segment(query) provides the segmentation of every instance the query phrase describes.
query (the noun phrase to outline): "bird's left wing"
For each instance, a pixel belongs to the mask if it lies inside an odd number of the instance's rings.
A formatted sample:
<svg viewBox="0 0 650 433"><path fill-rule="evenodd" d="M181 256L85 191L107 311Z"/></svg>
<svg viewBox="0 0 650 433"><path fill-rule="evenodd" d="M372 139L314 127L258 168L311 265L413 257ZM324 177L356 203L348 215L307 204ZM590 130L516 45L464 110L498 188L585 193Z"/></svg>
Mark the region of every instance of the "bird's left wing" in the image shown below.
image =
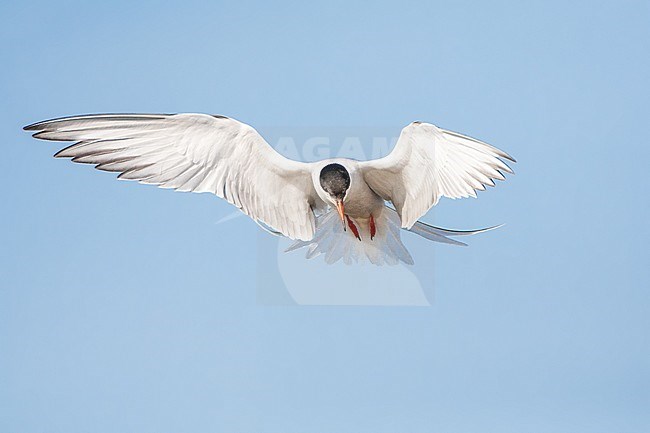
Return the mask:
<svg viewBox="0 0 650 433"><path fill-rule="evenodd" d="M250 126L227 117L202 114L103 114L61 118L32 124L23 129L35 132L33 137L48 140L77 142L57 153L55 157L69 157L75 162L93 164L100 170L119 172L117 177L181 191L210 192L225 199L255 220L260 221L293 239L310 240L316 228L311 204L317 199L310 173L310 164L290 160L280 155Z"/></svg>
<svg viewBox="0 0 650 433"><path fill-rule="evenodd" d="M510 155L496 148L473 138L439 128L429 123L414 122L403 129L393 151L385 157L375 160L361 162L360 167L365 180L370 187L385 200L392 202L400 216L403 228L409 229L443 196L451 198L476 197L476 190L484 190L486 185L494 186L494 179L504 180L503 172L513 173L504 160L515 161Z"/></svg>

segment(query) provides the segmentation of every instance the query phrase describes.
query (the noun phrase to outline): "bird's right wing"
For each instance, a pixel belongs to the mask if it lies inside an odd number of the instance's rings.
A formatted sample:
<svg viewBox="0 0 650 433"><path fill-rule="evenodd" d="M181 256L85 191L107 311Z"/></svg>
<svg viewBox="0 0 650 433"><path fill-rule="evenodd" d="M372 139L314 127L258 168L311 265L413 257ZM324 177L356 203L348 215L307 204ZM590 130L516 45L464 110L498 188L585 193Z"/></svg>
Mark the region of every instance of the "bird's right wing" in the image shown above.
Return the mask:
<svg viewBox="0 0 650 433"><path fill-rule="evenodd" d="M508 154L488 144L464 135L442 129L428 123L414 122L403 129L394 149L389 155L379 159L359 162L365 180L370 187L385 200L392 202L400 217L403 229L411 229L418 219L437 203L441 196L452 198L476 196L476 190L484 190L486 185L494 186L494 179L504 180L503 172L513 173L504 160L515 161Z"/></svg>
<svg viewBox="0 0 650 433"><path fill-rule="evenodd" d="M59 152L54 156L71 158L75 162L93 164L100 170L119 172L121 178L183 191L210 192L225 199L255 220L260 221L292 239L310 240L315 233L315 222L312 205L318 199L311 176L311 165L287 159L279 154L250 126L230 118L200 114L103 114L62 118L36 123L25 127L35 138L58 141L72 141L77 142Z"/></svg>

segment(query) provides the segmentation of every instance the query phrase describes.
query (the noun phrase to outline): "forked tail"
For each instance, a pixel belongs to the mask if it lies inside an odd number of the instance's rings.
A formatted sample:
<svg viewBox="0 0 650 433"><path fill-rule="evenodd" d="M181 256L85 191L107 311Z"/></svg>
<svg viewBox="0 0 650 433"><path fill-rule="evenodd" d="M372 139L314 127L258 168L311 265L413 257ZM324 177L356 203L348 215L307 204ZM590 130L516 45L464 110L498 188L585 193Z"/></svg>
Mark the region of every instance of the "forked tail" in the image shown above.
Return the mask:
<svg viewBox="0 0 650 433"><path fill-rule="evenodd" d="M351 230L344 230L336 210L331 210L316 217L316 233L311 241L295 241L285 252L307 247L306 258L310 259L319 255L323 255L326 263L331 264L341 260L348 264L367 261L376 265L397 265L400 261L406 264L414 264L413 259L401 240L401 221L396 211L385 206L379 214L374 216L376 231L374 238L370 237L369 219L351 219L358 228L361 240L357 239ZM456 231L439 228L417 221L410 231L432 241L456 245L467 245L448 237L470 235L494 229L500 226L470 231Z"/></svg>

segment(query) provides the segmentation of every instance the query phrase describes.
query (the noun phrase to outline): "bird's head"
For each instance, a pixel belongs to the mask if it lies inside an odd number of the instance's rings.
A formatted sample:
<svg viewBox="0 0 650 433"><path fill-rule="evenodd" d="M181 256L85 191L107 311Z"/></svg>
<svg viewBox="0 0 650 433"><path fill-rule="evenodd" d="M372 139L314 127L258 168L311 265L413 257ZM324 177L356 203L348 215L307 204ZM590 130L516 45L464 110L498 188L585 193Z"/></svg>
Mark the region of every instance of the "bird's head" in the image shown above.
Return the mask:
<svg viewBox="0 0 650 433"><path fill-rule="evenodd" d="M336 208L345 227L344 201L350 184L350 176L347 170L340 164L335 163L324 166L320 173L320 185L326 193L331 205Z"/></svg>

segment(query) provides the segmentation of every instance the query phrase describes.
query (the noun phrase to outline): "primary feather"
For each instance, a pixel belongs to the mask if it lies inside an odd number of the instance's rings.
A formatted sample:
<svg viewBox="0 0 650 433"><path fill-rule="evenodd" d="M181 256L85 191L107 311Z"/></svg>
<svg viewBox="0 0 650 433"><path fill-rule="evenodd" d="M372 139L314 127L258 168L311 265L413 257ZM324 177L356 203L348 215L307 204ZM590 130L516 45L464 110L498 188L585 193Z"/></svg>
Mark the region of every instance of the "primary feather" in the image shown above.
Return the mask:
<svg viewBox="0 0 650 433"><path fill-rule="evenodd" d="M290 160L280 155L250 126L226 117L201 114L104 114L62 118L36 123L26 127L36 138L60 141L76 141L54 156L71 158L75 162L93 164L100 170L118 172L120 178L182 191L210 192L225 199L256 220L264 223L290 238L308 240L314 236L315 222L311 206L315 196L311 179L309 164Z"/></svg>

